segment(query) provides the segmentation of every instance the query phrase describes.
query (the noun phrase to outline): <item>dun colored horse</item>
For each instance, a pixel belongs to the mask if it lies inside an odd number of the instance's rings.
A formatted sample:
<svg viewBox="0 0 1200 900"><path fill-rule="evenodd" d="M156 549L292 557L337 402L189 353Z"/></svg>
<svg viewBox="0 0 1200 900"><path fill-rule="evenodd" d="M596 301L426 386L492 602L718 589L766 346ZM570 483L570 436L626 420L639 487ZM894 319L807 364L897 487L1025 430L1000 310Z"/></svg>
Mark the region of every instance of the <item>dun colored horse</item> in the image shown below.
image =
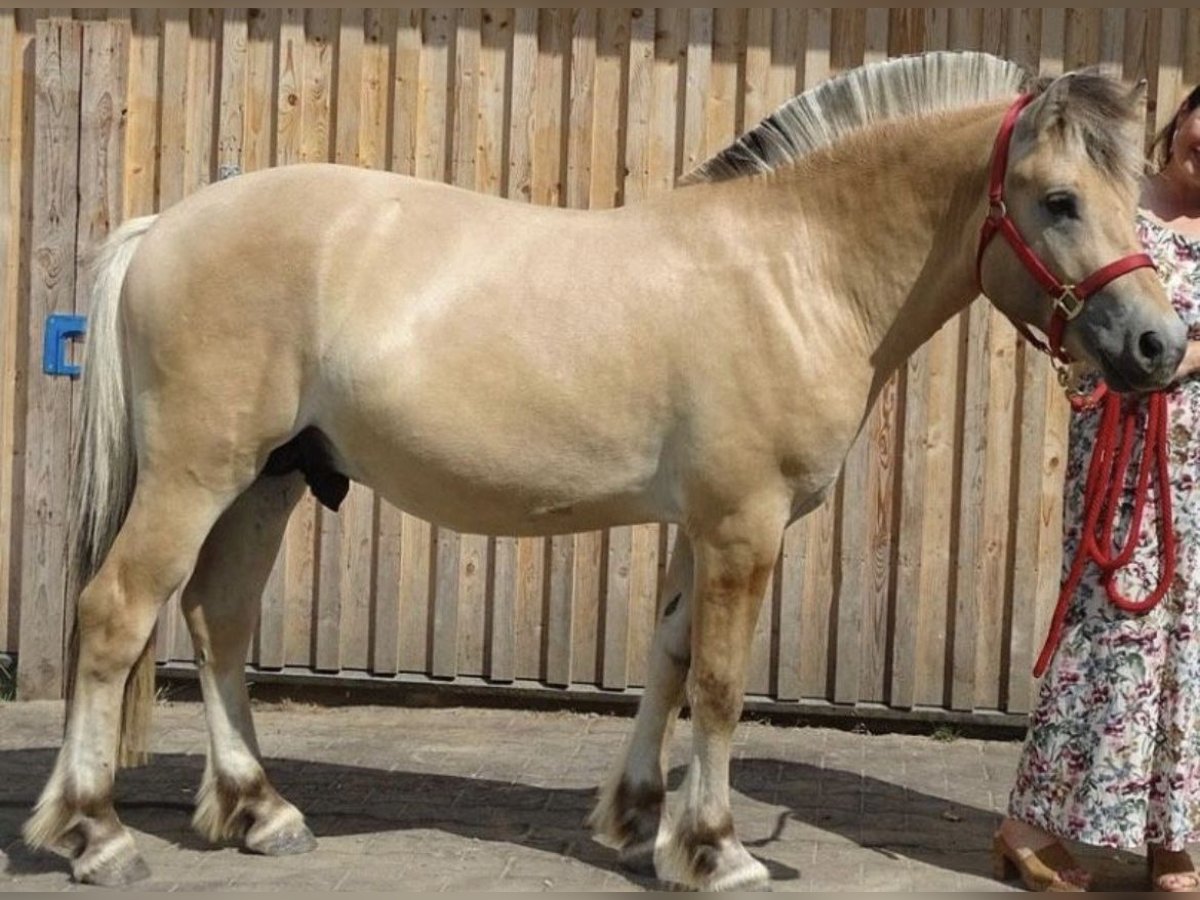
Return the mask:
<svg viewBox="0 0 1200 900"><path fill-rule="evenodd" d="M260 761L242 667L265 583L291 511L306 485L335 508L352 478L409 512L462 532L539 536L657 521L679 524L645 691L628 746L591 819L598 835L666 882L704 890L765 887L769 874L734 835L727 775L754 624L785 526L821 503L887 376L981 289L1014 321L1052 332L1055 304L1009 244L994 240L979 252L981 225L1004 214L1048 269L1070 284L1138 249L1134 226L1142 93L1090 72L1032 84L1017 65L981 54L942 52L854 69L794 99L670 191L632 207L592 212L538 208L386 173L320 164L280 168L213 184L158 216L125 223L98 255L73 506L79 596L65 743L24 835L30 844L69 852L79 881L121 885L147 872L113 805L114 769L141 758L154 670L149 641L161 606L179 586L195 650L211 739L194 824L204 836L268 854L301 852L315 845L301 813L272 787ZM1153 271L1134 268L1103 284L1082 307L1057 303L1071 317L1061 338L1071 356L1092 362L1118 390L1149 390L1168 384L1184 351L1185 333ZM675 804L667 804L662 760L671 725L686 697L694 724L690 768ZM1037 95L1015 118L998 200L987 191L995 138L1020 92Z"/></svg>

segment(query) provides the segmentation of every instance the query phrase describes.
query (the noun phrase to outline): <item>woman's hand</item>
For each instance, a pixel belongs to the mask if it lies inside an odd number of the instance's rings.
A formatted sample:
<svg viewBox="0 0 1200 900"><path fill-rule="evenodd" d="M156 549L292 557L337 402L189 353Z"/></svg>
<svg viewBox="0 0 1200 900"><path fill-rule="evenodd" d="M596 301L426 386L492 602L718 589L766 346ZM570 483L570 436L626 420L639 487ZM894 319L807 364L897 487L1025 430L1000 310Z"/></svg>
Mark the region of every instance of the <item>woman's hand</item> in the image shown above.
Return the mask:
<svg viewBox="0 0 1200 900"><path fill-rule="evenodd" d="M1174 381L1179 381L1200 371L1200 341L1189 340L1184 356L1174 376Z"/></svg>

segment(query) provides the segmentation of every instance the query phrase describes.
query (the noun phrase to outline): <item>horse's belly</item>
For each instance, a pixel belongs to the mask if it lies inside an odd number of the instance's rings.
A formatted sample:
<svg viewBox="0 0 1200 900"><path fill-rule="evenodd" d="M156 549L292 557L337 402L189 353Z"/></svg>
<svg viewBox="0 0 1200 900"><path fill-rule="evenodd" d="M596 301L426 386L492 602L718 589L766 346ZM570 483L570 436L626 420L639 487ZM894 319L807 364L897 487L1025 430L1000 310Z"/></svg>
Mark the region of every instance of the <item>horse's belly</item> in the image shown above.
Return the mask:
<svg viewBox="0 0 1200 900"><path fill-rule="evenodd" d="M492 419L486 422L466 417L455 421L436 414L399 412L390 416L370 418L341 415L332 427L325 427L341 468L349 477L374 489L394 505L414 515L462 532L523 535L545 535L589 530L648 521L673 521L677 515L670 488L658 477L658 458L645 440L641 452L629 450L638 442L605 452L583 440L565 443L556 435L537 431L517 416L505 427Z"/></svg>

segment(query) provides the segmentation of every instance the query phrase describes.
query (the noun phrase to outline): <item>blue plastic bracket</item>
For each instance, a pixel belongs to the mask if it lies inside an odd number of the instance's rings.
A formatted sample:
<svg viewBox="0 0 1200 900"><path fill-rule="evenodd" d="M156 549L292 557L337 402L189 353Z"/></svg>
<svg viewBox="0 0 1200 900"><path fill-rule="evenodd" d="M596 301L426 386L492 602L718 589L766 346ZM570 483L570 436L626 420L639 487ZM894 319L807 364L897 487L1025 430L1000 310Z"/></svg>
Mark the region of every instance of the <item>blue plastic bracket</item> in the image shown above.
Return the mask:
<svg viewBox="0 0 1200 900"><path fill-rule="evenodd" d="M51 314L46 319L44 335L43 358L43 372L48 375L76 378L81 374L80 366L69 362L68 355L69 343L73 340L84 338L87 330L87 320L85 316L65 314Z"/></svg>

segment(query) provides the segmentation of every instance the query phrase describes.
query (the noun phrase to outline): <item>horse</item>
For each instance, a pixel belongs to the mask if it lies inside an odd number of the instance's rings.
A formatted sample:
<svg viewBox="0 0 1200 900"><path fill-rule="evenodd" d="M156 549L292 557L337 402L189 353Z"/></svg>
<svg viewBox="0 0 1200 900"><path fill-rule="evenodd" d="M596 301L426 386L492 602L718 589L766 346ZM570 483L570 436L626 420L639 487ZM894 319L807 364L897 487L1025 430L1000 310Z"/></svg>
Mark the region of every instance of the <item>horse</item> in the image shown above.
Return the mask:
<svg viewBox="0 0 1200 900"><path fill-rule="evenodd" d="M981 292L1021 326L1060 334L1065 353L1095 367L1115 390L1152 391L1171 382L1187 337L1156 276L1139 263L1114 273L1081 304L1069 285L1138 248L1134 225L1144 91L1089 70L1038 81L1016 64L986 54L945 52L906 57L850 70L796 97L676 185L640 204L597 212L535 207L384 172L320 164L280 167L211 184L166 211L118 227L97 257L70 515L78 595L63 746L23 834L30 845L67 852L77 881L121 886L148 872L113 804L114 770L143 759L154 669L150 640L162 604L180 587L211 735L193 824L204 837L268 855L304 852L315 845L302 813L271 785L261 761L247 698L244 663L264 587L291 511L307 486L334 509L353 479L410 513L461 532L538 536L653 522L678 524L645 690L624 753L600 793L589 824L626 865L651 869L663 883L709 891L769 887L768 870L737 839L728 799L731 739L740 716L751 635L785 527L821 504L890 372ZM689 770L674 803L665 794L663 752L685 699L694 725ZM1016 248L977 235L1004 222L1066 287L1050 298ZM994 153L996 134L1007 121L1009 145Z"/></svg>

